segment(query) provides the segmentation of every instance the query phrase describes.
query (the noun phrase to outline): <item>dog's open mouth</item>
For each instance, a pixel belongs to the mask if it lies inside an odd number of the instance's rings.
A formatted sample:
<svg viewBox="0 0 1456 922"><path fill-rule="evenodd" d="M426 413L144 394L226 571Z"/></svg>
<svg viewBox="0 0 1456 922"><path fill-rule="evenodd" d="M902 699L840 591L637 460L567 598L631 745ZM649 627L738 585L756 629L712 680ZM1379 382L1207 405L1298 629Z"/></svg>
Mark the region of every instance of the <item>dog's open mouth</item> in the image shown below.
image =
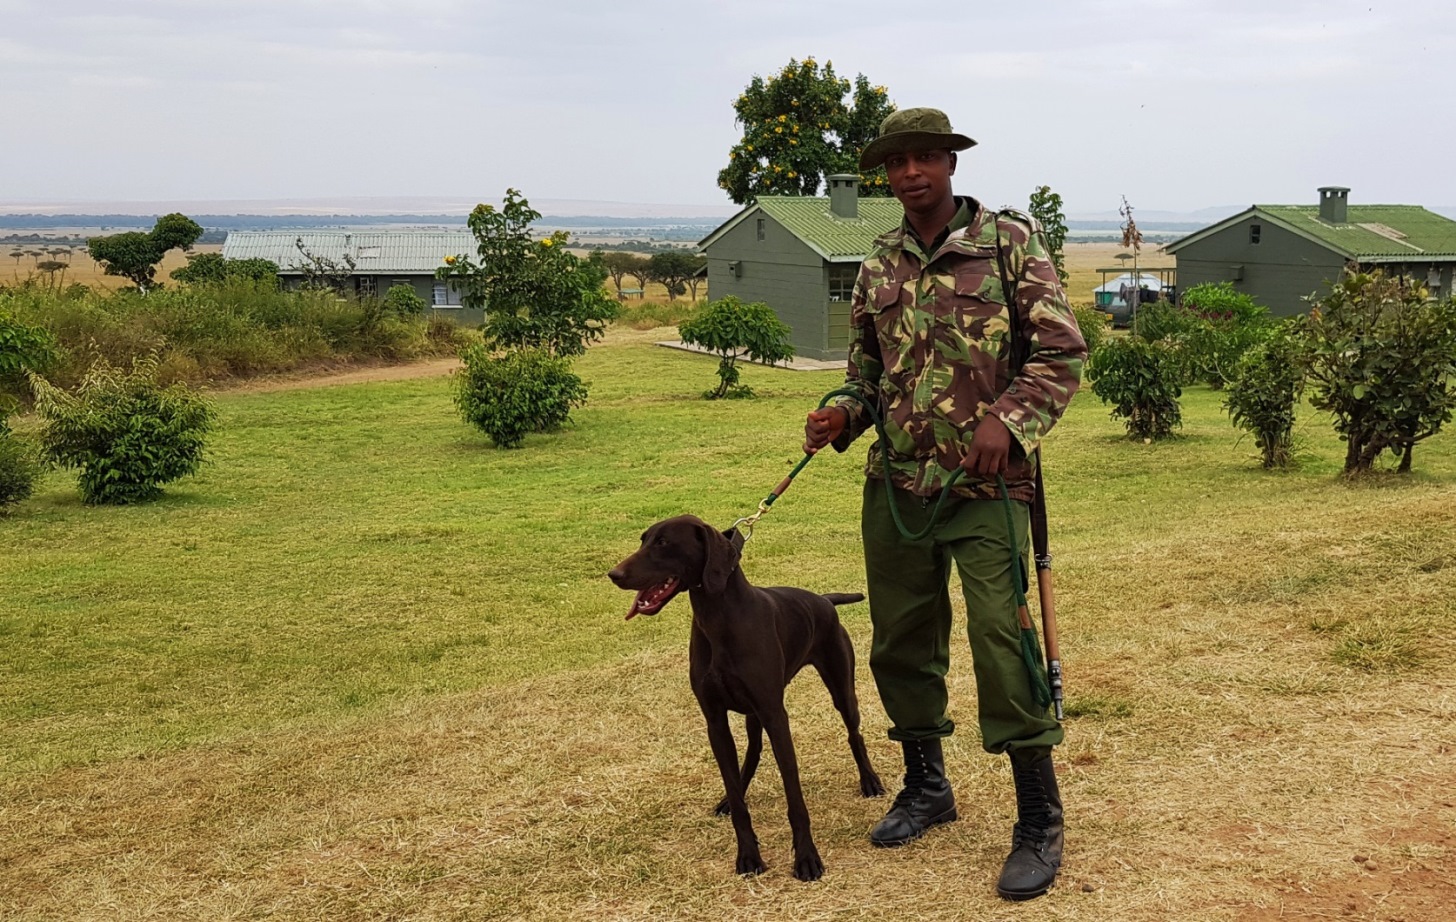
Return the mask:
<svg viewBox="0 0 1456 922"><path fill-rule="evenodd" d="M680 581L676 578L670 578L664 582L639 591L626 617L627 621L639 614L648 615L654 615L675 595Z"/></svg>

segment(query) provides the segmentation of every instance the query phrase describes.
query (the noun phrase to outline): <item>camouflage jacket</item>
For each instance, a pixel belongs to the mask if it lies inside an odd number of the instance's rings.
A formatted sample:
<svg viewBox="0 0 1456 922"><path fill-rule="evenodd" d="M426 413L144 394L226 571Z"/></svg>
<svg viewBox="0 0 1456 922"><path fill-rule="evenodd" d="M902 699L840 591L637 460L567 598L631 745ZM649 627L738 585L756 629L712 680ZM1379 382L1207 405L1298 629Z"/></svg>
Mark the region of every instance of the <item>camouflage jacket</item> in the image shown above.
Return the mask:
<svg viewBox="0 0 1456 922"><path fill-rule="evenodd" d="M880 237L861 267L853 294L851 314L852 333L846 384L879 407L889 436L891 480L898 486L923 497L936 497L963 457L977 423L988 413L996 414L1015 438L1006 481L1011 498L1030 502L1034 495L1034 451L1076 392L1087 348L1063 292L1040 225L1019 212L990 213L974 200L962 199L970 208L969 224L955 230L929 255L905 225ZM1014 294L1025 358L1020 374L1011 379L1010 317L996 257L998 237ZM833 445L840 452L874 424L857 401L841 397L837 403L849 411L850 423ZM964 474L952 492L971 498L1000 498L995 482ZM878 438L869 450L866 476L882 477Z"/></svg>

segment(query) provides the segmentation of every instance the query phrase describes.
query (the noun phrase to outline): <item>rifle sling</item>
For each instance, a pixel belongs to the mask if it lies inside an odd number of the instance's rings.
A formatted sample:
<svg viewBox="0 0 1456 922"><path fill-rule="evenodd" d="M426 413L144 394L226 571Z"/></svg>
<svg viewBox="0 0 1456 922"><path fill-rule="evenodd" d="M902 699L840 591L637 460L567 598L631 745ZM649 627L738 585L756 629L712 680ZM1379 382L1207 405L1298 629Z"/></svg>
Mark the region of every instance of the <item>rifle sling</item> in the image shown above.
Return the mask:
<svg viewBox="0 0 1456 922"><path fill-rule="evenodd" d="M1013 381L1019 376L1025 364L1028 344L1025 339L1019 308L1015 300L1016 287L1010 280L1000 233L1000 219L1003 211L993 215L996 240L996 256L1002 289L1007 305L1010 320L1011 340L1010 377ZM1050 568L1047 517L1043 482L1041 453L1039 448L1033 452L1035 467L1035 494L1031 509L1031 534L1036 569Z"/></svg>

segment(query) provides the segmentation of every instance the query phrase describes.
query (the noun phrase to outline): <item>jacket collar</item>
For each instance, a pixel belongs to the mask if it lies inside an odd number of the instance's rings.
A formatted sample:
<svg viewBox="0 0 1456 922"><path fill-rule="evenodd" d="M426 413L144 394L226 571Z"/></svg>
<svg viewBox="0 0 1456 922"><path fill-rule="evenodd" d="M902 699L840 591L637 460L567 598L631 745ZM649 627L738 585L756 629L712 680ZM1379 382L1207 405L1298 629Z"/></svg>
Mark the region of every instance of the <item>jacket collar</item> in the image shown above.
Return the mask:
<svg viewBox="0 0 1456 922"><path fill-rule="evenodd" d="M952 231L935 253L925 254L904 222L899 226L878 238L877 242L883 250L897 250L913 253L924 265L949 252L986 259L995 255L997 242L996 213L988 210L973 197L962 200L970 206L971 212L969 221L965 226Z"/></svg>

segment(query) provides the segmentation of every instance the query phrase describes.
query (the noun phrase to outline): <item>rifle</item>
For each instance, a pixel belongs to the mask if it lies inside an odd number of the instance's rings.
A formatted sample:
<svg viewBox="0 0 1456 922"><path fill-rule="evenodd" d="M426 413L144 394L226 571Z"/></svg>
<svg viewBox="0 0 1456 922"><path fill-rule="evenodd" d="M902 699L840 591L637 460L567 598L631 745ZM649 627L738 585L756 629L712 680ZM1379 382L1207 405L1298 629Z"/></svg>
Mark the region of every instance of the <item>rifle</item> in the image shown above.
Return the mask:
<svg viewBox="0 0 1456 922"><path fill-rule="evenodd" d="M1027 459L1035 461L1035 495L1031 510L1031 533L1040 607L1048 685L1050 689L1055 718L1060 721L1064 718L1063 677L1059 649L1051 555L1048 545L1048 530L1041 453L1039 448ZM1011 284L1001 243L999 219L1003 211L995 214L996 257L1012 331L1011 370L1013 379L1020 373L1025 361L1025 348L1018 310L1014 300L1015 286ZM1032 629L1028 611L1024 605L1017 610L1020 626L1028 631Z"/></svg>

